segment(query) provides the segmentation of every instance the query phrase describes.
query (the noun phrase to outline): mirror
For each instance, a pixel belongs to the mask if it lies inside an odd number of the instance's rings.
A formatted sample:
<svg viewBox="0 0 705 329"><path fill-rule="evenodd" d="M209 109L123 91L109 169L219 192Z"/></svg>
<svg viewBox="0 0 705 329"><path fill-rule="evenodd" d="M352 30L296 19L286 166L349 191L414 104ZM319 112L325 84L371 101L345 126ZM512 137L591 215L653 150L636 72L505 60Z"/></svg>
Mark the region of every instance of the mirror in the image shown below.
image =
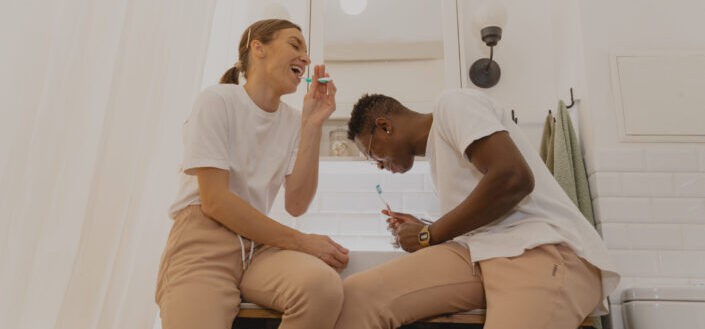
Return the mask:
<svg viewBox="0 0 705 329"><path fill-rule="evenodd" d="M392 0L378 1L356 0L326 0L323 40L323 59L338 88L337 101L339 106L331 119L348 119L355 101L365 93L382 93L397 99L410 108L419 112L431 112L434 100L448 86L446 77L447 67L446 58L454 58L444 51L443 14L442 2L437 0Z"/></svg>

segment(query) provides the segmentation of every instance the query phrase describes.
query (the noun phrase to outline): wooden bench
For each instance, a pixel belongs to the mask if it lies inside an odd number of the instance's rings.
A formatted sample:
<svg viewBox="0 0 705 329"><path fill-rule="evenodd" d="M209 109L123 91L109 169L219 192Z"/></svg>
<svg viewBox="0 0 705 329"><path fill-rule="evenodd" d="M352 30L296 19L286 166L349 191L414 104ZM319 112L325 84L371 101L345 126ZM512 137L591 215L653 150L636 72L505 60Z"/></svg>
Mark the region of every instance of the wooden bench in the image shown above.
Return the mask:
<svg viewBox="0 0 705 329"><path fill-rule="evenodd" d="M485 309L478 309L464 312L440 316L422 321L419 323L437 323L460 324L484 324L485 320ZM242 303L240 310L237 316L238 319L281 319L281 314L280 312L264 308L252 303ZM592 318L587 318L582 322L581 327L592 327L593 323Z"/></svg>

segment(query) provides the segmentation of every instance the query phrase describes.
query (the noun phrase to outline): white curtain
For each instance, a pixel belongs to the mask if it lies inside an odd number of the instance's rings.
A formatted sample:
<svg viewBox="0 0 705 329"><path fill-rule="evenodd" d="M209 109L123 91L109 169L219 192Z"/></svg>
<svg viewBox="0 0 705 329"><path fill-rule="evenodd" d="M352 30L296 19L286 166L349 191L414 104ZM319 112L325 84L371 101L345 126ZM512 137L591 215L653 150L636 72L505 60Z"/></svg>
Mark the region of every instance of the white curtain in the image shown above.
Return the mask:
<svg viewBox="0 0 705 329"><path fill-rule="evenodd" d="M3 0L0 4L0 195L0 329L42 328L151 328L156 312L153 297L158 262L170 225L166 210L176 192L176 177L181 150L181 124L200 88L216 0Z"/></svg>

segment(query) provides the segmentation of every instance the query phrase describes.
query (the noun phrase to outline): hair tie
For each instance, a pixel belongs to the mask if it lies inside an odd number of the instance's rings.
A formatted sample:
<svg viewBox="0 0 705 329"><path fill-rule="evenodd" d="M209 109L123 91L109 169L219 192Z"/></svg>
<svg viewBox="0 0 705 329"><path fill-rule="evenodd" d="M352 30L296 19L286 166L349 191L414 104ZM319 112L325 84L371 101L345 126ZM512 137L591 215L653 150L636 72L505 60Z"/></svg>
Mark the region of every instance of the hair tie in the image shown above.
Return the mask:
<svg viewBox="0 0 705 329"><path fill-rule="evenodd" d="M239 59L234 65L234 66L238 71L242 71L242 63Z"/></svg>

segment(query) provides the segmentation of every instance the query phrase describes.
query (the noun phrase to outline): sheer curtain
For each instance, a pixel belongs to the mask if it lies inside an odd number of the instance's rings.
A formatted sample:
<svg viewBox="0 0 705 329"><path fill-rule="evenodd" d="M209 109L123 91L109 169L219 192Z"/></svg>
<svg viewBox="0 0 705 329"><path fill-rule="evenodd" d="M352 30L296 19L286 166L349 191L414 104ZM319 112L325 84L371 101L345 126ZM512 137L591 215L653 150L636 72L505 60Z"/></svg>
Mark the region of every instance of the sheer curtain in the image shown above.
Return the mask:
<svg viewBox="0 0 705 329"><path fill-rule="evenodd" d="M165 212L176 191L176 176L180 153L180 126L200 88L216 0L6 0L0 3L0 155L0 328L151 328L156 310L153 297L157 266L170 224Z"/></svg>

